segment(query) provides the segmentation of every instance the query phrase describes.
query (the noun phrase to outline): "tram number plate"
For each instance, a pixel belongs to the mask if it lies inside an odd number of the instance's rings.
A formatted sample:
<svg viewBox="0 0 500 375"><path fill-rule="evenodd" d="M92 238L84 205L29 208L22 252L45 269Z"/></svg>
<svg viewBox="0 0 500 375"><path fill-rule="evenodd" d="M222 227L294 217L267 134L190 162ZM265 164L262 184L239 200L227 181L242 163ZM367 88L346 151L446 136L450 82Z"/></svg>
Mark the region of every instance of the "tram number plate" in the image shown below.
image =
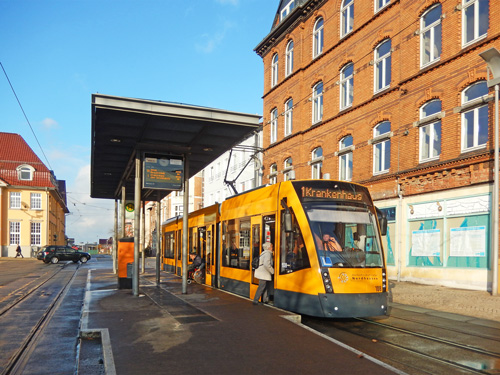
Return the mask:
<svg viewBox="0 0 500 375"><path fill-rule="evenodd" d="M381 292L382 291L382 287L380 286L375 286L375 290L378 292Z"/></svg>

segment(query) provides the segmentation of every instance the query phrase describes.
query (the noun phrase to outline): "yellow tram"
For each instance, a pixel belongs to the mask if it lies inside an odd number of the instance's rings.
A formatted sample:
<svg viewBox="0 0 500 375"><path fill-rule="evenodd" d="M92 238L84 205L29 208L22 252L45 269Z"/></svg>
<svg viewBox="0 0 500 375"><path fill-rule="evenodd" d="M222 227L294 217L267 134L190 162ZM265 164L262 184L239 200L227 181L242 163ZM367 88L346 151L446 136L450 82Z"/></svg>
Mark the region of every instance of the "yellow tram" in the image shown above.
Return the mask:
<svg viewBox="0 0 500 375"><path fill-rule="evenodd" d="M387 223L383 216L379 216L367 189L359 184L328 180L298 180L283 182L259 188L228 198L222 203L189 214L189 249L198 252L206 261L206 284L250 298L254 297L258 284L251 266L253 258L259 255L265 242L271 242L274 246L274 289L271 294L274 306L306 315L326 317L356 317L385 315L387 311L388 293L384 255L380 236L385 234ZM181 247L182 218L176 217L163 224L164 269L181 275Z"/></svg>

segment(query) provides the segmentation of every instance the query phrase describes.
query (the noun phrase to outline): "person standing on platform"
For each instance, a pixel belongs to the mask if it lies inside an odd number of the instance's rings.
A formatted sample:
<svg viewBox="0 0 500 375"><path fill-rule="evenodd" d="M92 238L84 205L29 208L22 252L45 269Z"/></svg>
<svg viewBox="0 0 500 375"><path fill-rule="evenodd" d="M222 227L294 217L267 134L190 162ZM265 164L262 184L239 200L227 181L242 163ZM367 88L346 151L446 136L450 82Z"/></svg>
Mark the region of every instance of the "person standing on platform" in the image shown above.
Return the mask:
<svg viewBox="0 0 500 375"><path fill-rule="evenodd" d="M22 251L20 246L19 243L16 249L16 254L15 258L18 258L16 257L21 256L23 259L24 257L21 251Z"/></svg>
<svg viewBox="0 0 500 375"><path fill-rule="evenodd" d="M273 262L273 244L267 241L263 246L263 251L260 256L259 267L255 271L254 276L259 279L259 284L253 302L254 306L258 304L261 297L263 302L267 303L269 299L269 292L272 286L272 281L274 273Z"/></svg>

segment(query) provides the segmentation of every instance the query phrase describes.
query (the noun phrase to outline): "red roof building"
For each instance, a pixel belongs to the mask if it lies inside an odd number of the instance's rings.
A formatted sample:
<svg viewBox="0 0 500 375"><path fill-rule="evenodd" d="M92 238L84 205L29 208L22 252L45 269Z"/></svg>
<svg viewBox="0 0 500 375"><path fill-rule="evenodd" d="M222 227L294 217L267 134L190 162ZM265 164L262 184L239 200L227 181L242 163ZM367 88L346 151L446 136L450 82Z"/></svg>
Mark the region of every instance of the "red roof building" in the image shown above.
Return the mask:
<svg viewBox="0 0 500 375"><path fill-rule="evenodd" d="M20 245L25 256L32 256L39 247L48 244L65 244L65 214L69 212L66 202L66 192L65 181L58 181L53 172L46 167L21 136L17 134L0 132L0 242L1 256L14 256L17 245Z"/></svg>

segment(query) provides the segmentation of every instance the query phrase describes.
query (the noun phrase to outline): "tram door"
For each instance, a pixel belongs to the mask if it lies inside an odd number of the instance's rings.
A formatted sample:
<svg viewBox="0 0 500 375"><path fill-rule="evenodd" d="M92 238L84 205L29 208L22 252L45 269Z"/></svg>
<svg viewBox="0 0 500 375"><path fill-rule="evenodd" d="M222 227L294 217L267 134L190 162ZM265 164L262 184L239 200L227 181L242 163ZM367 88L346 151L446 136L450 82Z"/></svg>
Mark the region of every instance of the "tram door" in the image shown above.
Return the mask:
<svg viewBox="0 0 500 375"><path fill-rule="evenodd" d="M205 277L205 283L208 285L213 286L214 280L212 279L215 274L215 264L214 244L213 229L213 225L211 225L206 228L206 253L205 262L206 260L205 269L206 274Z"/></svg>
<svg viewBox="0 0 500 375"><path fill-rule="evenodd" d="M261 228L262 216L256 216L251 218L251 239L252 249L251 260L254 258L259 256L262 250L262 245L261 238L262 240L261 232ZM252 284L258 285L259 280L254 277L255 270L252 269L252 275L251 280Z"/></svg>
<svg viewBox="0 0 500 375"><path fill-rule="evenodd" d="M202 260L207 261L207 241L206 234L207 236L207 231L206 227L199 227L198 230L198 246L199 250L198 253L202 259ZM204 275L204 279L206 279L206 275L207 265L203 270Z"/></svg>

